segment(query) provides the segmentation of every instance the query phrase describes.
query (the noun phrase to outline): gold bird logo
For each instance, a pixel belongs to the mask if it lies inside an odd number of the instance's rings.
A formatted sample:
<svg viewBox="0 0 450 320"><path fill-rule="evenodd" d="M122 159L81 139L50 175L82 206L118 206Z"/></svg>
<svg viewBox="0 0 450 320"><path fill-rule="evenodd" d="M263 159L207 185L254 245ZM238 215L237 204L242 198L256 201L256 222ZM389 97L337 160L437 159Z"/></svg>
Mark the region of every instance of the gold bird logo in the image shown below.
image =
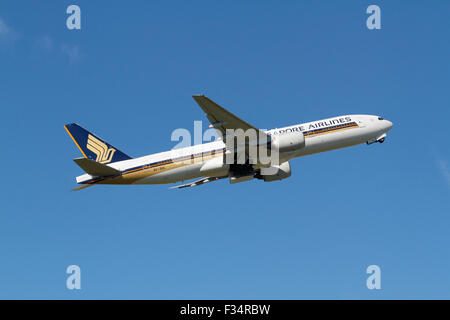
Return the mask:
<svg viewBox="0 0 450 320"><path fill-rule="evenodd" d="M95 161L101 163L108 163L111 161L115 151L117 151L113 148L108 148L106 144L95 137L89 134L88 136L87 145L87 149L91 151L95 154L96 154L96 158Z"/></svg>

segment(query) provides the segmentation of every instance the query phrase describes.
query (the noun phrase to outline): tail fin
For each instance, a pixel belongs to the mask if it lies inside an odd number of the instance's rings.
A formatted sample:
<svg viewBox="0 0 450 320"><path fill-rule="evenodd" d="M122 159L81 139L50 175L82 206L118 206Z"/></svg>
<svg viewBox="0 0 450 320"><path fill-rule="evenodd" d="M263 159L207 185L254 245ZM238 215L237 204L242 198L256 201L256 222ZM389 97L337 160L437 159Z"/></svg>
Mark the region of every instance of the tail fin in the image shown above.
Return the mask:
<svg viewBox="0 0 450 320"><path fill-rule="evenodd" d="M78 124L72 123L64 126L68 133L82 153L84 157L95 161L103 164L126 160L131 159L131 157L122 152L80 126Z"/></svg>

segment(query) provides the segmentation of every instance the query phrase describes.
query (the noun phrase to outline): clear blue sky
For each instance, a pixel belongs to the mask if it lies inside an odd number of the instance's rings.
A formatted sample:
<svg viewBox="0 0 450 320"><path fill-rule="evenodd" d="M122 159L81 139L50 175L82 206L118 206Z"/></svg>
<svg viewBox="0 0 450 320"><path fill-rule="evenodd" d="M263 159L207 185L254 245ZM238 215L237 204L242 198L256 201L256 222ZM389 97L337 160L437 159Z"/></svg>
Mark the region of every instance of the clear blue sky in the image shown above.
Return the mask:
<svg viewBox="0 0 450 320"><path fill-rule="evenodd" d="M0 8L0 99L2 114L2 169L0 229L0 298L146 298L155 299L196 298L265 298L269 299L338 298L450 298L450 180L449 123L450 113L450 3L446 1L239 1L230 2L192 1L167 2L145 1L136 2L76 1L1 1ZM168 190L167 186L100 186L77 192L70 192L82 170L70 159L81 156L62 126L69 122L78 122L133 157L173 148L170 133L177 128L193 129L193 120L207 120L190 95L202 92L242 118L261 128L272 128L344 114L380 114L395 123L384 144L365 145L292 160L293 177L281 182L267 183L255 181L234 185L224 181L186 190ZM82 271L82 291L68 291L65 286L67 265L78 264ZM66 7L75 2L82 10L82 31L69 31L66 27ZM382 30L370 31L366 28L366 7L374 3L381 7ZM381 291L366 289L366 267L372 264L382 267Z"/></svg>

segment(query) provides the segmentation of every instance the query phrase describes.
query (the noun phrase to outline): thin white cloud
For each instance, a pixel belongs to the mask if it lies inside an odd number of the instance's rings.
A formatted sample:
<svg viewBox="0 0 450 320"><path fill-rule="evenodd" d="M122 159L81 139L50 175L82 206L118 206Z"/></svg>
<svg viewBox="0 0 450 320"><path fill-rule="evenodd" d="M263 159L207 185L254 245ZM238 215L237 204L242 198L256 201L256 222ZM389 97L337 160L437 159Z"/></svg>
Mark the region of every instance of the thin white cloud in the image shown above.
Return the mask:
<svg viewBox="0 0 450 320"><path fill-rule="evenodd" d="M63 44L61 47L61 52L66 55L69 59L69 62L72 64L78 62L81 58L81 54L78 45L71 45Z"/></svg>
<svg viewBox="0 0 450 320"><path fill-rule="evenodd" d="M5 36L9 34L10 32L10 27L6 25L6 24L0 17L0 36L4 37Z"/></svg>
<svg viewBox="0 0 450 320"><path fill-rule="evenodd" d="M72 45L63 43L61 44L56 41L51 37L47 35L43 35L36 38L32 44L31 49L31 57L34 59L39 59L59 53L66 57L70 64L77 63L83 56L78 45ZM17 32L10 26L0 17L0 44L4 44L6 48L14 46L14 43L21 35ZM58 52L58 48L60 49Z"/></svg>
<svg viewBox="0 0 450 320"><path fill-rule="evenodd" d="M54 49L55 45L53 40L50 36L46 35L38 37L34 40L34 42L32 48L30 52L32 58L35 59L40 59L46 57L54 51Z"/></svg>
<svg viewBox="0 0 450 320"><path fill-rule="evenodd" d="M438 159L437 161L440 172L442 176L446 181L449 187L450 187L450 173L448 163L446 160L442 159Z"/></svg>
<svg viewBox="0 0 450 320"><path fill-rule="evenodd" d="M51 36L47 35L43 35L36 38L33 45L31 52L31 57L34 59L43 59L54 58L58 55L61 55L70 64L74 64L78 62L82 57L80 49L78 45L72 45L64 43L61 44L54 40Z"/></svg>
<svg viewBox="0 0 450 320"><path fill-rule="evenodd" d="M1 17L0 20L0 40L2 40L2 42L6 41L10 42L14 42L19 36L19 35L13 28L6 24L6 23Z"/></svg>
<svg viewBox="0 0 450 320"><path fill-rule="evenodd" d="M52 51L54 47L54 43L51 37L47 35L46 35L37 39L37 45L39 48L41 50L48 53Z"/></svg>

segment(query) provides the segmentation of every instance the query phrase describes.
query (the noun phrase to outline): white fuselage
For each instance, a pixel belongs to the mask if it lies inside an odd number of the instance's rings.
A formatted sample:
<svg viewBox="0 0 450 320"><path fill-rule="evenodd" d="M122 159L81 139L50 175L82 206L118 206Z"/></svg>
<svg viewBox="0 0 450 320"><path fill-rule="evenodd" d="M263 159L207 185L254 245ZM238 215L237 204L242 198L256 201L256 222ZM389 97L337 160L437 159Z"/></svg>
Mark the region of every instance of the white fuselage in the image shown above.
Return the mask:
<svg viewBox="0 0 450 320"><path fill-rule="evenodd" d="M104 184L151 184L172 183L206 176L202 169L206 162L223 155L225 151L225 143L221 140L213 142L177 149L113 163L110 166L123 172L121 176L111 179L107 179L97 183ZM305 136L305 146L301 149L280 154L280 163L298 157L361 144L381 137L392 128L392 123L377 116L367 115L347 115L270 130L265 133L275 136L289 132L297 132ZM86 174L76 178L79 183L86 183L96 178Z"/></svg>

